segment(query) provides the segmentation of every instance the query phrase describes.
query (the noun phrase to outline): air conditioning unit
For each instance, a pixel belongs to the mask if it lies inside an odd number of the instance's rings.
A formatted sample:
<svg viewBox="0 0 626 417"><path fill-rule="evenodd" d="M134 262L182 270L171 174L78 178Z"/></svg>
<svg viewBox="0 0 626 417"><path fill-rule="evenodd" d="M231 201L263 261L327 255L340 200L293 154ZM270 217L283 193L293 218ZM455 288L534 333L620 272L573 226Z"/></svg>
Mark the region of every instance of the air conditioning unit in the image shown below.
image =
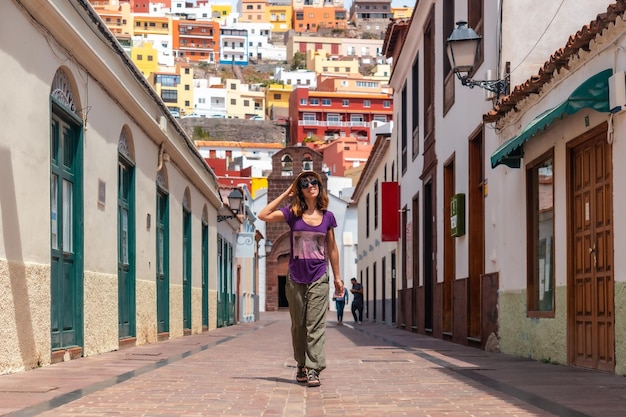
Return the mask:
<svg viewBox="0 0 626 417"><path fill-rule="evenodd" d="M609 107L611 113L616 113L621 111L626 110L626 73L623 71L614 73L608 80L609 98Z"/></svg>

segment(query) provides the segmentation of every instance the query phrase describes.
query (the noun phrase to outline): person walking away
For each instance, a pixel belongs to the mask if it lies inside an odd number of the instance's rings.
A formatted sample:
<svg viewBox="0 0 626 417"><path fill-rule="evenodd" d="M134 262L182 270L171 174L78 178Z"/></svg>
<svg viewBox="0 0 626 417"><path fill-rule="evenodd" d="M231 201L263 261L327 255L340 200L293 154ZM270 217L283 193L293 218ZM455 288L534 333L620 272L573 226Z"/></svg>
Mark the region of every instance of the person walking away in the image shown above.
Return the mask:
<svg viewBox="0 0 626 417"><path fill-rule="evenodd" d="M333 298L334 302L335 300L337 315L337 324L342 326L343 322L343 317L345 305L348 303L349 296L348 291L344 289L344 292L342 296L337 296L336 294Z"/></svg>
<svg viewBox="0 0 626 417"><path fill-rule="evenodd" d="M286 222L290 228L290 255L286 285L286 293L291 321L292 346L297 366L296 380L310 387L320 386L319 374L327 367L324 348L329 292L329 282L328 263L330 263L334 277L335 294L343 294L344 288L339 266L339 255L334 230L337 225L334 215L328 208L329 199L319 174L312 171L301 172L288 188L279 197L272 201L258 213L258 219L267 222ZM292 199L290 205L280 206L288 198Z"/></svg>
<svg viewBox="0 0 626 417"><path fill-rule="evenodd" d="M351 309L355 323L356 324L362 324L363 308L363 286L353 277L351 281L352 286L351 291L353 295L353 299Z"/></svg>

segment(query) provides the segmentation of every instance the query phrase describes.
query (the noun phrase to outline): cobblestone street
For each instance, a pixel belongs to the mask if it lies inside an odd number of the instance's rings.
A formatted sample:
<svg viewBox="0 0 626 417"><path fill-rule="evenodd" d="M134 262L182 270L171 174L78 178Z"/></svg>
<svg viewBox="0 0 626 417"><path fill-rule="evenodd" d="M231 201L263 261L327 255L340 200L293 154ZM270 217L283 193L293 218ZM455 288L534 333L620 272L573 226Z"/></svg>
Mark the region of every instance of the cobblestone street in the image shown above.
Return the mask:
<svg viewBox="0 0 626 417"><path fill-rule="evenodd" d="M623 416L626 396L626 379L608 374L552 365L478 350L376 324L337 326L329 312L326 348L328 367L321 375L322 387L308 388L295 382L295 365L291 353L288 313L282 311L262 314L261 320L163 342L76 360L30 371L0 377L0 414L12 416L216 416L224 417L247 416L361 416L365 417L406 416Z"/></svg>

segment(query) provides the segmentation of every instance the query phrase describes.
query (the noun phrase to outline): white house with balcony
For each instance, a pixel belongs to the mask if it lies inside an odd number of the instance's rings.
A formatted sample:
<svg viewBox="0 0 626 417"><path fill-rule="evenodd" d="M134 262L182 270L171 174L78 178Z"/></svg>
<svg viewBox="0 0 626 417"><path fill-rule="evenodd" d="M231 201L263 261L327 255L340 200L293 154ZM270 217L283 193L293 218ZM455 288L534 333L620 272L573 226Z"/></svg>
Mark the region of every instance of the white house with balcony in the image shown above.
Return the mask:
<svg viewBox="0 0 626 417"><path fill-rule="evenodd" d="M222 27L220 30L220 64L225 65L234 65L247 66L249 57L248 53L249 49L248 40L248 33L246 29L241 29L230 27Z"/></svg>

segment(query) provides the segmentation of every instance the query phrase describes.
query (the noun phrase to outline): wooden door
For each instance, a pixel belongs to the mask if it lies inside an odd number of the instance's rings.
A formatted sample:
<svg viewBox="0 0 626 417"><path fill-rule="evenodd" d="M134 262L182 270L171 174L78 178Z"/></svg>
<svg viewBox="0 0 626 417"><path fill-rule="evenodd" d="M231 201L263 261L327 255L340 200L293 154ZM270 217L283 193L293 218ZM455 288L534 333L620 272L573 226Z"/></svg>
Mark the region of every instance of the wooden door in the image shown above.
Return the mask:
<svg viewBox="0 0 626 417"><path fill-rule="evenodd" d="M156 222L156 265L157 329L158 333L169 333L169 221L168 196L160 187L157 191Z"/></svg>
<svg viewBox="0 0 626 417"><path fill-rule="evenodd" d="M183 330L191 330L192 322L192 269L191 226L191 213L188 209L183 209L183 269L182 273L183 285Z"/></svg>
<svg viewBox="0 0 626 417"><path fill-rule="evenodd" d="M120 157L118 164L118 286L118 337L121 339L135 336L135 314L136 308L135 285L135 233L133 185L134 169L125 159Z"/></svg>
<svg viewBox="0 0 626 417"><path fill-rule="evenodd" d="M82 163L80 159L80 126L75 124L70 117L64 118L60 116L61 110L53 114L51 122L50 204L51 244L51 279L50 283L51 323L51 346L53 351L76 347L82 344L82 279L83 273L80 260L83 258L82 225Z"/></svg>
<svg viewBox="0 0 626 417"><path fill-rule="evenodd" d="M570 273L568 289L569 311L569 342L570 362L577 366L613 371L615 366L614 327L613 241L612 168L611 146L606 141L606 124L603 128L597 129L582 142L570 147L570 196L571 220L570 260Z"/></svg>

